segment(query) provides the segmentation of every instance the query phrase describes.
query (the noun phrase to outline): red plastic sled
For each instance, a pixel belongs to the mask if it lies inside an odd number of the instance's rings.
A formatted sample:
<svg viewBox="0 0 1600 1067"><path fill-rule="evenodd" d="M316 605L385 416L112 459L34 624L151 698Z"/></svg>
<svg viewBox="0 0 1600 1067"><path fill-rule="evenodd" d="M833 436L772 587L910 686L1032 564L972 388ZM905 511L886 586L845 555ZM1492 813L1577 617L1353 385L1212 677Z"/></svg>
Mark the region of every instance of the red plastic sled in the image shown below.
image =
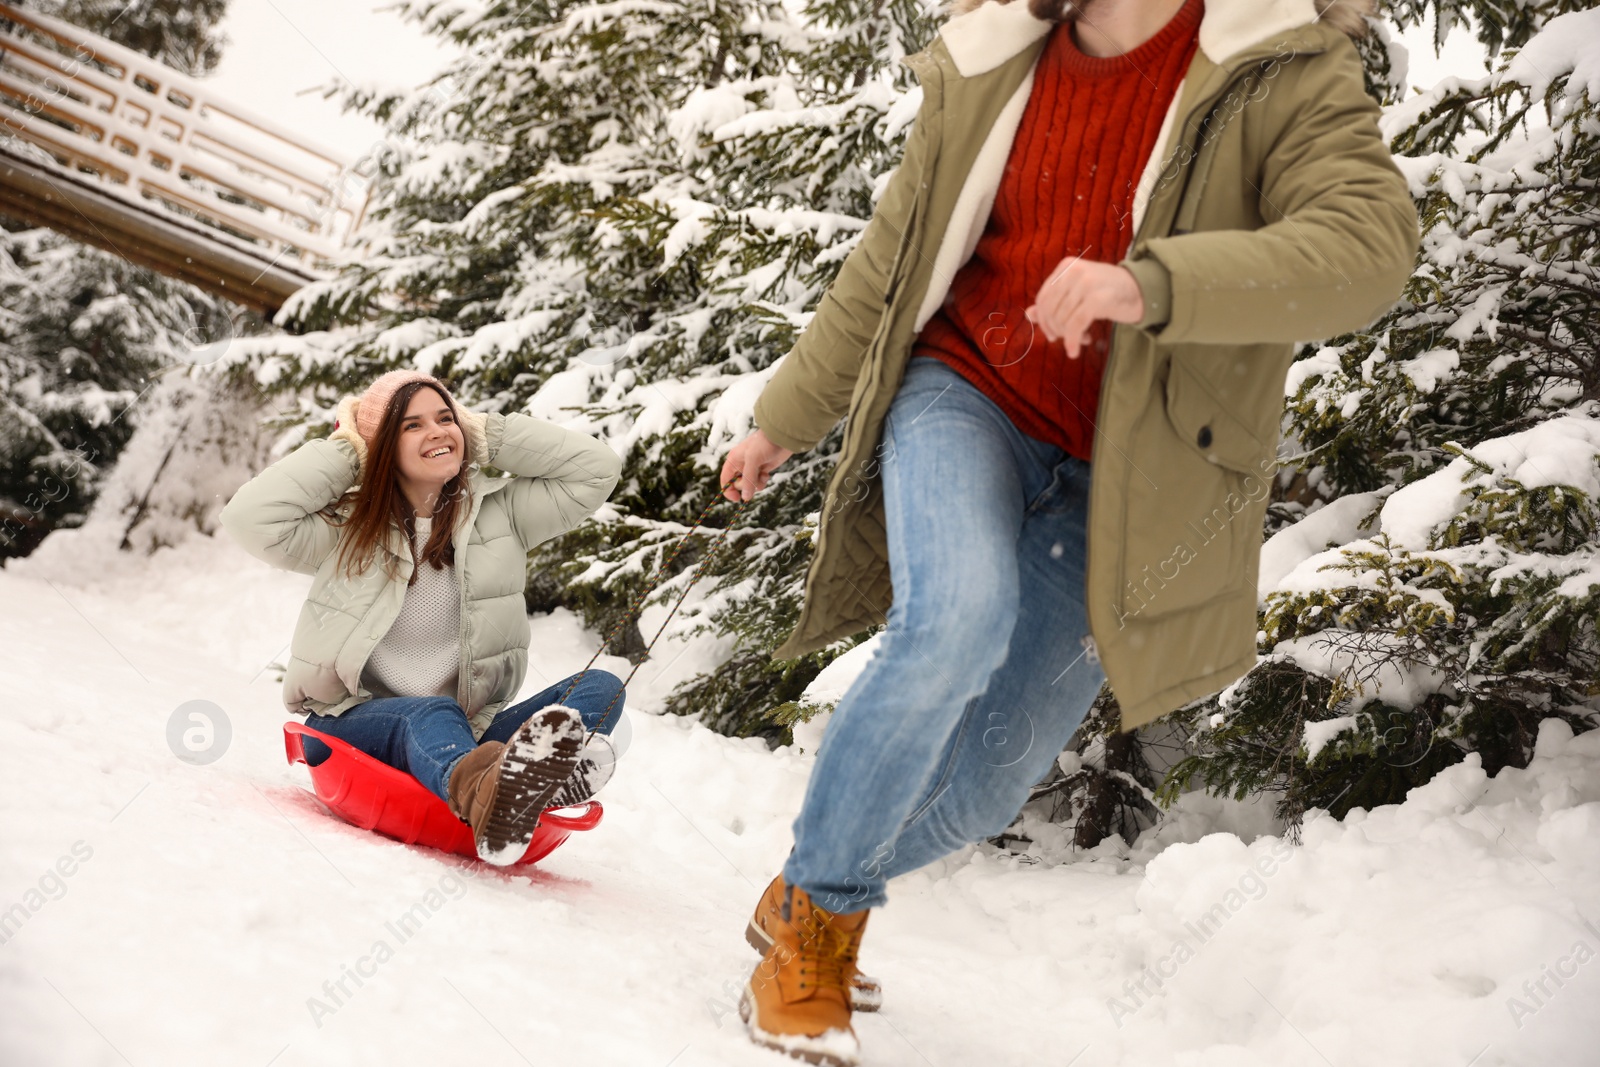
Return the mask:
<svg viewBox="0 0 1600 1067"><path fill-rule="evenodd" d="M369 756L346 743L292 720L283 727L288 762L305 764L304 737L309 736L328 746L333 754L320 765L308 767L317 797L336 814L351 824L411 844L418 844L477 859L477 853L470 828L452 814L448 806L413 777ZM513 866L535 863L559 847L571 833L591 830L601 822L604 808L596 800L572 807L545 811L525 853Z"/></svg>

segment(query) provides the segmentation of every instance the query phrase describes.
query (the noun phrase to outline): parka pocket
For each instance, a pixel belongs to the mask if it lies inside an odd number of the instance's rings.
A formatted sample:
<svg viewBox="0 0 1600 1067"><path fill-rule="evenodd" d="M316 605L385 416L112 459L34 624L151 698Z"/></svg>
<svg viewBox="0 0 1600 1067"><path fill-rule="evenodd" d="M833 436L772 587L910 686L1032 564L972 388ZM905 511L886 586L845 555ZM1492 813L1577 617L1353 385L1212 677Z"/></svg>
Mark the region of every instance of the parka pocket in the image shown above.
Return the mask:
<svg viewBox="0 0 1600 1067"><path fill-rule="evenodd" d="M1183 358L1175 357L1171 360L1164 392L1167 417L1180 437L1209 462L1243 473L1270 474L1275 447L1259 439Z"/></svg>
<svg viewBox="0 0 1600 1067"><path fill-rule="evenodd" d="M1154 618L1189 610L1237 590L1246 580L1251 550L1259 546L1262 517L1271 483L1272 453L1212 393L1180 359L1172 359L1161 399L1150 403L1131 440L1117 613L1119 618Z"/></svg>

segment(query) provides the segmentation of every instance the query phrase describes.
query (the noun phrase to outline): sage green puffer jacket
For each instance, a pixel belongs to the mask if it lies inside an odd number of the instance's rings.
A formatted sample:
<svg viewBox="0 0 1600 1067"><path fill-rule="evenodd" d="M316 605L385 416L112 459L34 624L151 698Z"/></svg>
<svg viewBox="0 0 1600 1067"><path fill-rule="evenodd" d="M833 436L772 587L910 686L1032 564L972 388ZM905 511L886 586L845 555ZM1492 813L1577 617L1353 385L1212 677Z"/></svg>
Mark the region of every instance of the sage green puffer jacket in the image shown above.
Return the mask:
<svg viewBox="0 0 1600 1067"><path fill-rule="evenodd" d="M455 564L461 587L460 671L457 696L476 738L516 695L525 677L530 633L523 595L529 549L578 525L607 499L620 477L621 460L607 445L593 438L526 415L461 412L469 449L471 502L457 528ZM308 442L239 489L220 514L221 524L247 551L274 566L315 576L293 635L283 693L289 712L336 715L374 696L359 685L365 662L399 614L414 564L403 532L394 528L366 573L351 581L337 565L341 531L319 514L359 480L360 466L354 447L347 440L321 439ZM384 551L398 559L397 578L389 579L382 564ZM481 468L490 464L516 477L489 478Z"/></svg>

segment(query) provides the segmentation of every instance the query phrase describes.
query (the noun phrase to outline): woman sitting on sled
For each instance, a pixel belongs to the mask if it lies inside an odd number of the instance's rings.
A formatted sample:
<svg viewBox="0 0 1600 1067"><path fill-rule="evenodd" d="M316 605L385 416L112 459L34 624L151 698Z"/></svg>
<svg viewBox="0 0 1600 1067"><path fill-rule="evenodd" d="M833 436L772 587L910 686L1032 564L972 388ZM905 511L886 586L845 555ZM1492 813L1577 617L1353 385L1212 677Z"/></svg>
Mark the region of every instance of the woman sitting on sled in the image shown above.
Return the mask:
<svg viewBox="0 0 1600 1067"><path fill-rule="evenodd" d="M274 566L315 576L292 639L283 695L290 712L309 714L307 724L417 778L472 829L480 858L507 866L523 855L544 809L582 802L610 777L616 755L607 737L622 711L622 682L608 673L590 669L509 708L527 673L529 631L523 594L528 550L576 526L609 497L622 463L608 445L525 414L482 414L460 409L443 383L420 372L400 370L379 377L362 396L343 399L332 437L308 442L241 487L221 513L221 523L245 549ZM329 757L328 746L307 737L307 758L316 765ZM488 463L517 477L489 479L479 469Z"/></svg>

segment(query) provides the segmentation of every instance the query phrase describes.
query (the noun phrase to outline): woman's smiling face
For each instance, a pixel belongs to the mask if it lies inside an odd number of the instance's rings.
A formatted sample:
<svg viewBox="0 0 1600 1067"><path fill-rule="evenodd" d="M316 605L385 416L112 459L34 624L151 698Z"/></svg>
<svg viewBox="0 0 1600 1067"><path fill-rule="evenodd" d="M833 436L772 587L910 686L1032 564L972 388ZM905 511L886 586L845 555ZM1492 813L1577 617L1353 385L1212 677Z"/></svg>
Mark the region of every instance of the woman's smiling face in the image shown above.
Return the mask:
<svg viewBox="0 0 1600 1067"><path fill-rule="evenodd" d="M461 470L464 454L464 436L448 404L433 388L422 387L411 398L401 419L396 457L403 487L407 483L426 492L436 492Z"/></svg>

